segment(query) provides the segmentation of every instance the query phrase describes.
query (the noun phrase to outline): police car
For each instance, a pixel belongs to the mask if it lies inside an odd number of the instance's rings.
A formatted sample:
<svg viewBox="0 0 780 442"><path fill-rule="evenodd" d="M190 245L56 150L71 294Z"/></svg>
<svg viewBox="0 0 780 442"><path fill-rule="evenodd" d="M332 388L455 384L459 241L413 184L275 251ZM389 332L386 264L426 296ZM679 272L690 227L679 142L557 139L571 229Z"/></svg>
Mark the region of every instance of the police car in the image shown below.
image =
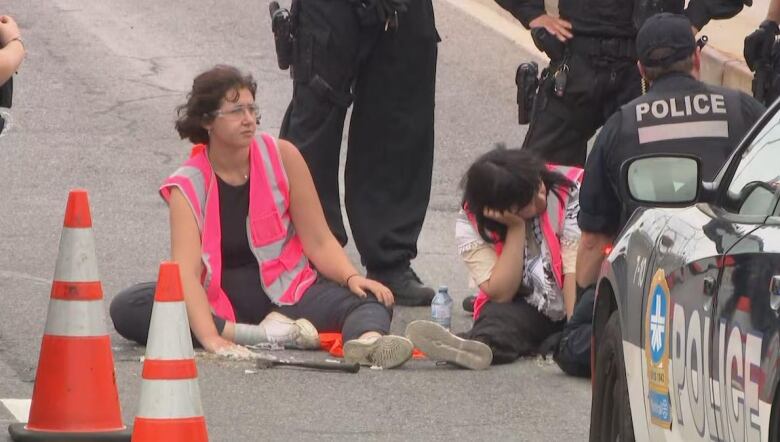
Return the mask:
<svg viewBox="0 0 780 442"><path fill-rule="evenodd" d="M776 103L748 134L712 183L702 182L701 161L690 155L650 155L630 159L621 170L621 195L647 207L635 211L604 262L598 282L593 325L593 396L590 441L755 441L780 440L780 401L778 396L780 337L780 146L780 103Z"/></svg>

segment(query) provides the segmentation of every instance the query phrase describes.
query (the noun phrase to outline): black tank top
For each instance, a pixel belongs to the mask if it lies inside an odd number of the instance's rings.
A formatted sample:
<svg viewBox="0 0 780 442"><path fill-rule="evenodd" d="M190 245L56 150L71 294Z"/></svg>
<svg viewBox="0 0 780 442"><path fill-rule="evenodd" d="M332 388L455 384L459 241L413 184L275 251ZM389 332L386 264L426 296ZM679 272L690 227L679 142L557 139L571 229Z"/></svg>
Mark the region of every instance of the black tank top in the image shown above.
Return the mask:
<svg viewBox="0 0 780 442"><path fill-rule="evenodd" d="M270 310L272 306L271 302L262 289L260 282L260 274L257 260L250 249L247 232L247 220L249 209L249 181L239 186L233 186L225 182L217 175L220 210L221 242L222 264L222 288L232 304L237 322L243 323L256 324L262 320Z"/></svg>

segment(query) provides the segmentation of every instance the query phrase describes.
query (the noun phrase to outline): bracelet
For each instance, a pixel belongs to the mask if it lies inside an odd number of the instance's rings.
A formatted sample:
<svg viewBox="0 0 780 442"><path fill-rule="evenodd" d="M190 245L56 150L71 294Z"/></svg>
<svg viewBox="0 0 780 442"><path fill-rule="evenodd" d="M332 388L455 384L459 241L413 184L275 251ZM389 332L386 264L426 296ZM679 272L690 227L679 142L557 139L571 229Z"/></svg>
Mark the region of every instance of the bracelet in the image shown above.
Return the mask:
<svg viewBox="0 0 780 442"><path fill-rule="evenodd" d="M12 42L14 41L18 41L22 46L22 48L26 50L24 43L24 42L21 36L18 36L8 41L5 46L6 46Z"/></svg>
<svg viewBox="0 0 780 442"><path fill-rule="evenodd" d="M360 276L360 274L358 273L353 273L346 278L343 285L344 287L348 287L350 279L356 276Z"/></svg>

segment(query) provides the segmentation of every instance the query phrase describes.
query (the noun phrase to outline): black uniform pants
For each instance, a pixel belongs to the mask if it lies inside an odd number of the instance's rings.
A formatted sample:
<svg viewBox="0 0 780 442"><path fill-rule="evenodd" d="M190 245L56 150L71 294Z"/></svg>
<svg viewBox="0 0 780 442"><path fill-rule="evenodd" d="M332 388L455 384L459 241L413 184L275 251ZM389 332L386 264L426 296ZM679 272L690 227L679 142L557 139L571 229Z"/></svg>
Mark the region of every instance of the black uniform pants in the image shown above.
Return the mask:
<svg viewBox="0 0 780 442"><path fill-rule="evenodd" d="M523 146L535 152L547 161L556 164L584 167L586 157L587 142L609 117L623 105L641 94L641 77L633 59L613 59L602 56L579 53L572 50L567 62L566 85L563 97L557 97L554 92L554 74L561 65L561 61L551 61L547 76L542 79L535 101L530 124Z"/></svg>
<svg viewBox="0 0 780 442"><path fill-rule="evenodd" d="M555 361L564 372L572 376L589 377L591 373L591 347L593 312L595 297L595 288L590 288L584 293L575 306L572 316L565 325L558 347L553 356Z"/></svg>
<svg viewBox="0 0 780 442"><path fill-rule="evenodd" d="M563 321L553 321L533 306L527 303L523 298L518 296L511 303L503 303L487 302L483 307L471 330L461 335L463 338L477 340L486 344L490 347L493 353L492 364L500 364L513 362L520 357L538 353L541 345L546 338L562 329Z"/></svg>
<svg viewBox="0 0 780 442"><path fill-rule="evenodd" d="M345 175L345 203L354 240L364 265L370 270L378 271L405 267L417 254L417 241L426 213L430 195L434 144L434 98L438 35L436 31L431 0L414 0L409 3L408 11L398 15L398 29L385 31L383 24L362 28L351 3L346 0L300 0L297 18L297 51L293 68L294 83L293 96L282 124L280 137L289 140L300 149L310 169L330 228L342 245L348 241L341 214L339 192L339 159L345 116L350 103L354 102L349 131Z"/></svg>
<svg viewBox="0 0 780 442"><path fill-rule="evenodd" d="M392 316L392 309L385 307L372 295L360 298L352 293L348 289L333 282L321 278L309 288L299 302L293 305L276 306L265 296L266 306L260 317L264 317L273 310L293 319L307 318L319 332L341 332L344 342L360 337L364 333L374 331L384 335L389 333ZM110 306L110 316L117 332L126 339L134 341L142 345L146 345L154 302L155 282L149 282L134 285L116 295L112 300ZM217 331L221 334L227 320L212 314ZM193 342L196 346L200 345L193 334Z"/></svg>

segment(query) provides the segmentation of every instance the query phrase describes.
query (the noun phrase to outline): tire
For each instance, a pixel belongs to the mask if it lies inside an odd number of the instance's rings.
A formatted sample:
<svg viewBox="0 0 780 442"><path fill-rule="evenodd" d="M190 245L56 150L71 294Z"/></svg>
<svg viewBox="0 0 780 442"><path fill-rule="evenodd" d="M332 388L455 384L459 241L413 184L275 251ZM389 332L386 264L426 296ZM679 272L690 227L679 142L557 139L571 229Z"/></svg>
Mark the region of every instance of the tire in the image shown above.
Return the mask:
<svg viewBox="0 0 780 442"><path fill-rule="evenodd" d="M770 416L769 435L768 441L773 442L780 442L780 387L777 387L775 395L772 403L772 407Z"/></svg>
<svg viewBox="0 0 780 442"><path fill-rule="evenodd" d="M614 441L619 442L631 442L635 440L629 399L623 352L622 336L618 311L614 310L611 314L597 343L597 347L593 349L595 353L595 361L591 412L590 435L590 442Z"/></svg>

